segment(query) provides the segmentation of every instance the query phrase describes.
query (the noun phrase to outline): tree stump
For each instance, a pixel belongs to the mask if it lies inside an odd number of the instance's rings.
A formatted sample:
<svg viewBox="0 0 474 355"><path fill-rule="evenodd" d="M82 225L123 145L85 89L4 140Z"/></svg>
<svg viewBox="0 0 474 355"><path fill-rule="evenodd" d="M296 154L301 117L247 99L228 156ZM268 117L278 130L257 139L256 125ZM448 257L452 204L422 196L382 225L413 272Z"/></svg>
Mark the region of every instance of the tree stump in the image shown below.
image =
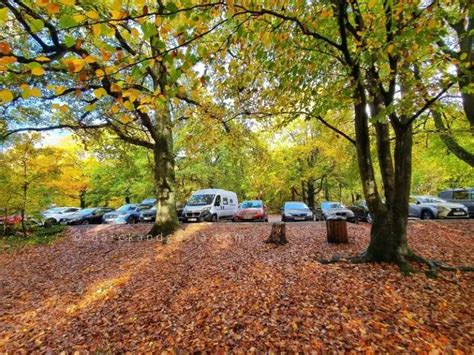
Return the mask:
<svg viewBox="0 0 474 355"><path fill-rule="evenodd" d="M328 243L348 243L348 238L346 218L342 217L335 217L326 220L327 238Z"/></svg>
<svg viewBox="0 0 474 355"><path fill-rule="evenodd" d="M286 238L286 224L282 222L272 223L272 228L271 233L267 240L265 240L265 243L270 243L278 245L283 245L289 242Z"/></svg>

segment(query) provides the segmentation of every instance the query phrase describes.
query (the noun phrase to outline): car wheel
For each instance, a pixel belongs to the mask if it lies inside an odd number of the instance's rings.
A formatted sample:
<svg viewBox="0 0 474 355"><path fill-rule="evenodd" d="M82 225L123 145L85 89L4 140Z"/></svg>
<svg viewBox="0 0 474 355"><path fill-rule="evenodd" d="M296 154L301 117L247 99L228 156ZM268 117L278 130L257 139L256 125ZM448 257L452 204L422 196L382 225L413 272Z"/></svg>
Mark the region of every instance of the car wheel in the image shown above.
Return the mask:
<svg viewBox="0 0 474 355"><path fill-rule="evenodd" d="M264 222L268 222L268 218L267 217L264 221Z"/></svg>
<svg viewBox="0 0 474 355"><path fill-rule="evenodd" d="M89 220L85 219L85 220L80 223L83 225L89 225Z"/></svg>
<svg viewBox="0 0 474 355"><path fill-rule="evenodd" d="M425 220L434 219L434 216L431 211L427 210L423 210L421 213L420 219Z"/></svg>
<svg viewBox="0 0 474 355"><path fill-rule="evenodd" d="M217 214L213 214L211 218L211 222L217 222L218 221L218 217Z"/></svg>
<svg viewBox="0 0 474 355"><path fill-rule="evenodd" d="M281 221L284 222L286 222L286 219L283 217L281 217Z"/></svg>

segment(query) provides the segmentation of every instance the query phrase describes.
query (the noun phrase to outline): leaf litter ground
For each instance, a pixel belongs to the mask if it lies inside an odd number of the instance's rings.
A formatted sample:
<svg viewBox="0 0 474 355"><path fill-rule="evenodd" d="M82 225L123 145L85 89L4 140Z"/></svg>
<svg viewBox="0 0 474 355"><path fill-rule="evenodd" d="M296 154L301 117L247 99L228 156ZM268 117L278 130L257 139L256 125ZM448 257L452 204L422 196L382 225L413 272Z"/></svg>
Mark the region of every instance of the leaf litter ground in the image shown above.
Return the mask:
<svg viewBox="0 0 474 355"><path fill-rule="evenodd" d="M26 351L47 352L62 350L71 351L105 351L200 350L241 352L268 351L354 350L359 351L459 352L472 353L474 332L472 299L474 295L473 273L440 272L438 279L429 279L421 272L405 278L395 266L384 264L320 264L317 259L360 252L368 243L370 225L348 225L350 243L346 245L326 244L324 223L288 223L287 230L289 245L276 247L263 243L270 233L271 224L238 224L226 223L185 225L165 246L157 240L133 242L125 240L128 235L145 234L150 225L116 226L83 226L68 229L66 237L51 246L32 247L0 255L0 352ZM474 221L410 222L409 229L410 246L420 255L453 264L474 264Z"/></svg>

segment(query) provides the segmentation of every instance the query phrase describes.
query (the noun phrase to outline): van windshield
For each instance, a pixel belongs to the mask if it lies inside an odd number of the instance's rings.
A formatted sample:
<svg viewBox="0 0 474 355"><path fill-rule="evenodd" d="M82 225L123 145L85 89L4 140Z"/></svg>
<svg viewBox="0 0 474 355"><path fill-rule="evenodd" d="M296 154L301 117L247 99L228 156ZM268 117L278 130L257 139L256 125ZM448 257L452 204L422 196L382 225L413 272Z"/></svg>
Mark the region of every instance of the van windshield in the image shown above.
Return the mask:
<svg viewBox="0 0 474 355"><path fill-rule="evenodd" d="M210 205L213 201L215 196L214 194L202 194L200 195L193 195L188 201L187 205L190 206Z"/></svg>

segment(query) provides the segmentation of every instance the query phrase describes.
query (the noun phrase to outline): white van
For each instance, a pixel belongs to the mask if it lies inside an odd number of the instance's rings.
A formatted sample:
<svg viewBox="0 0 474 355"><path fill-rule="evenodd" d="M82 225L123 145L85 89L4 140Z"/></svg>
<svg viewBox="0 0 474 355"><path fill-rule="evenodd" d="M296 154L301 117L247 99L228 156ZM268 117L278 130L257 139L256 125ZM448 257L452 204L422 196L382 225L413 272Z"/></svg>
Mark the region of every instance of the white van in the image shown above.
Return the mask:
<svg viewBox="0 0 474 355"><path fill-rule="evenodd" d="M187 202L182 214L183 221L186 222L212 221L216 221L220 219L228 219L232 218L238 207L238 201L236 193L220 189L203 189L195 192Z"/></svg>

